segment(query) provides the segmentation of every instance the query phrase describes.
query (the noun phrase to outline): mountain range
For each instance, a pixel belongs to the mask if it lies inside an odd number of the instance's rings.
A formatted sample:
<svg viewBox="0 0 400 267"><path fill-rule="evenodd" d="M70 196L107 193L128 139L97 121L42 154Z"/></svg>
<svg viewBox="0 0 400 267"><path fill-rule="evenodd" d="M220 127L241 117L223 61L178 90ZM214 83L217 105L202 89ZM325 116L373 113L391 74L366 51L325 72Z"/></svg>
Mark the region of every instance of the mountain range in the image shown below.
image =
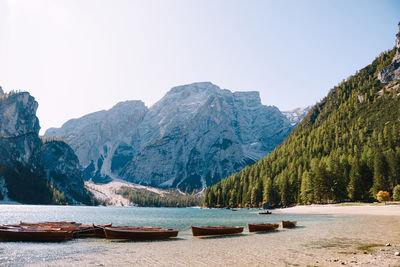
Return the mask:
<svg viewBox="0 0 400 267"><path fill-rule="evenodd" d="M80 118L67 121L61 128L49 128L44 136L65 140L72 148L78 157L84 172L85 179L103 183L117 179L121 179L138 184L167 188L175 188L187 192L197 191L216 183L225 177L263 158L285 139L310 108L297 109L283 114L277 107L262 105L258 92L233 92L219 87L209 82L200 82L172 88L163 98L149 108L141 101L127 101L116 104L113 108L89 114Z"/></svg>

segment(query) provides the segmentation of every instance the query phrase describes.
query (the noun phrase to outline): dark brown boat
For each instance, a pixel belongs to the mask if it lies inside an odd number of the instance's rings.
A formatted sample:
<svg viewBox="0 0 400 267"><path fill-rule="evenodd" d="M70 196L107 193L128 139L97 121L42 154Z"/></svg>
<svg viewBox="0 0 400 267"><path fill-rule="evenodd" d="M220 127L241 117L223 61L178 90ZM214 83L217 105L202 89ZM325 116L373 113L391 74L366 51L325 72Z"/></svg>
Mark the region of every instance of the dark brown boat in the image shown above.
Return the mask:
<svg viewBox="0 0 400 267"><path fill-rule="evenodd" d="M20 226L30 226L47 225L58 225L56 226L62 225L66 225L64 226L71 225L77 225L77 226L81 225L81 223L71 222L62 221L48 222L38 222L32 223L20 221Z"/></svg>
<svg viewBox="0 0 400 267"><path fill-rule="evenodd" d="M145 227L131 227L133 226L120 227L105 227L104 232L107 239L118 239L141 240L157 240L170 238L178 236L178 230L170 229L157 228Z"/></svg>
<svg viewBox="0 0 400 267"><path fill-rule="evenodd" d="M296 227L297 221L282 221L282 228L292 228Z"/></svg>
<svg viewBox="0 0 400 267"><path fill-rule="evenodd" d="M249 233L250 232L259 232L268 231L272 231L276 230L279 226L279 224L273 224L259 223L257 224L248 224Z"/></svg>
<svg viewBox="0 0 400 267"><path fill-rule="evenodd" d="M232 226L203 226L199 227L191 226L193 236L202 236L219 235L223 235L238 234L243 232L244 227Z"/></svg>
<svg viewBox="0 0 400 267"><path fill-rule="evenodd" d="M0 229L0 241L15 241L38 242L59 242L71 240L74 234L70 231L56 230L33 230L18 228L11 228L7 229Z"/></svg>
<svg viewBox="0 0 400 267"><path fill-rule="evenodd" d="M263 211L258 213L261 215L265 215L272 214L272 212L268 211Z"/></svg>
<svg viewBox="0 0 400 267"><path fill-rule="evenodd" d="M104 238L106 237L105 233L104 228L108 227L112 227L112 224L105 224L103 225L94 225L95 229L95 235L96 237L100 237Z"/></svg>

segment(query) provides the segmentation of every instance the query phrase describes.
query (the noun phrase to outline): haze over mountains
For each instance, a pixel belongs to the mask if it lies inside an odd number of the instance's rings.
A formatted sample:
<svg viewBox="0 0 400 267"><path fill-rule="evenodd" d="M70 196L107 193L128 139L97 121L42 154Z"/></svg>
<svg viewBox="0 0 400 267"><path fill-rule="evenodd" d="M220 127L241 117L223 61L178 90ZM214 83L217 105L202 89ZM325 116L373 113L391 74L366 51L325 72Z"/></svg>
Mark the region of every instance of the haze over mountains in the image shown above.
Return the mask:
<svg viewBox="0 0 400 267"><path fill-rule="evenodd" d="M96 182L106 182L112 179L122 179L140 184L167 188L171 187L190 192L214 184L223 178L264 157L286 138L294 127L310 108L298 109L284 114L276 107L262 105L258 92L234 92L223 90L209 81L174 87L160 100L148 109L142 101L128 101L119 103L109 110L92 113L77 119L68 120L61 128L51 128L46 131L45 136L64 139L74 149L84 170L84 179L91 179Z"/></svg>

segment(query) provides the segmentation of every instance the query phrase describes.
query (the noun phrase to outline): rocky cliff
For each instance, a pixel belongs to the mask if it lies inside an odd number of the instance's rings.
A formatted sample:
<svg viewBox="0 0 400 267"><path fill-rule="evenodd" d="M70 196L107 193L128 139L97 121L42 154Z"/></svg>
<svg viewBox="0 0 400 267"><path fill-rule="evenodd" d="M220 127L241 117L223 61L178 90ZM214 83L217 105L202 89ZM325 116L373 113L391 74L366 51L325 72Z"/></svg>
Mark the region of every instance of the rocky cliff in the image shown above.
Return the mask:
<svg viewBox="0 0 400 267"><path fill-rule="evenodd" d="M305 117L307 113L311 110L312 106L305 106L307 107L302 107L296 108L292 110L287 111L283 111L282 114L284 114L288 119L291 125L295 126L296 125Z"/></svg>
<svg viewBox="0 0 400 267"><path fill-rule="evenodd" d="M85 170L85 178L100 181L107 181L113 178L119 178L139 184L161 187L175 187L188 191L200 189L217 182L224 177L258 160L271 151L286 138L293 127L290 120L275 107L262 105L258 92L234 92L223 90L210 82L204 82L174 87L159 101L148 109L141 101L130 101L119 103L110 110L93 113L67 122L60 128L49 129L45 135L63 139L71 145Z"/></svg>
<svg viewBox="0 0 400 267"><path fill-rule="evenodd" d="M83 202L90 203L90 198L83 186L83 181L78 160L72 149L62 142L51 142L44 144L38 135L40 128L38 119L36 115L38 104L32 96L27 92L13 92L5 94L1 89L0 102L0 181L1 185L0 200L8 197L16 201L27 203L55 203L55 193L64 199L62 200L70 203Z"/></svg>
<svg viewBox="0 0 400 267"><path fill-rule="evenodd" d="M396 34L395 55L392 60L391 64L378 73L378 79L383 83L388 83L387 87L385 88L390 90L393 89L397 90L399 88L400 72L400 21L398 25L399 27L399 32Z"/></svg>

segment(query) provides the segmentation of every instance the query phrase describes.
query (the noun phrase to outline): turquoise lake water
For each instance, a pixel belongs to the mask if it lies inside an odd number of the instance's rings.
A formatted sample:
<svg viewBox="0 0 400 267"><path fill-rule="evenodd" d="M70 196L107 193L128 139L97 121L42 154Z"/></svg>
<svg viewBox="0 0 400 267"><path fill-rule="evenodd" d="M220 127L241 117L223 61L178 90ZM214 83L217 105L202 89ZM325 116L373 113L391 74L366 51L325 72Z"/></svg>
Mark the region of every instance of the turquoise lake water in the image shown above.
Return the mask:
<svg viewBox="0 0 400 267"><path fill-rule="evenodd" d="M146 208L124 207L100 207L78 206L51 206L29 205L0 205L0 224L18 223L21 221L27 222L50 221L71 221L80 222L86 224L101 224L112 223L116 225L151 226L156 227L173 228L185 233L190 231L190 225L216 225L245 226L249 223L265 222L270 223L285 220L297 220L304 224L315 223L319 221L324 221L335 218L331 216L295 215L282 214L260 215L257 213L262 210L249 210L245 209L233 211L221 209L177 208Z"/></svg>
<svg viewBox="0 0 400 267"><path fill-rule="evenodd" d="M298 231L314 226L347 219L341 216L315 215L294 215L282 214L258 215L259 210L239 210L235 211L225 210L190 208L146 208L124 207L103 207L69 206L9 205L0 205L0 224L17 223L21 221L31 222L46 221L74 221L89 224L100 224L111 223L119 225L151 226L177 229L180 231L176 242L186 242L195 241L190 232L190 225L226 225L245 226L249 223L266 222L274 223L283 220L298 220ZM53 243L49 244L43 243L5 242L0 242L0 266L23 266L27 264L36 264L40 266L46 262L73 258L82 255L101 253L109 249L110 241L102 239L87 238L61 243ZM144 247L146 242L156 242L154 241L147 241L136 245ZM244 235L249 234L246 226ZM118 242L112 247L119 246ZM170 242L168 241L155 241L159 242Z"/></svg>

